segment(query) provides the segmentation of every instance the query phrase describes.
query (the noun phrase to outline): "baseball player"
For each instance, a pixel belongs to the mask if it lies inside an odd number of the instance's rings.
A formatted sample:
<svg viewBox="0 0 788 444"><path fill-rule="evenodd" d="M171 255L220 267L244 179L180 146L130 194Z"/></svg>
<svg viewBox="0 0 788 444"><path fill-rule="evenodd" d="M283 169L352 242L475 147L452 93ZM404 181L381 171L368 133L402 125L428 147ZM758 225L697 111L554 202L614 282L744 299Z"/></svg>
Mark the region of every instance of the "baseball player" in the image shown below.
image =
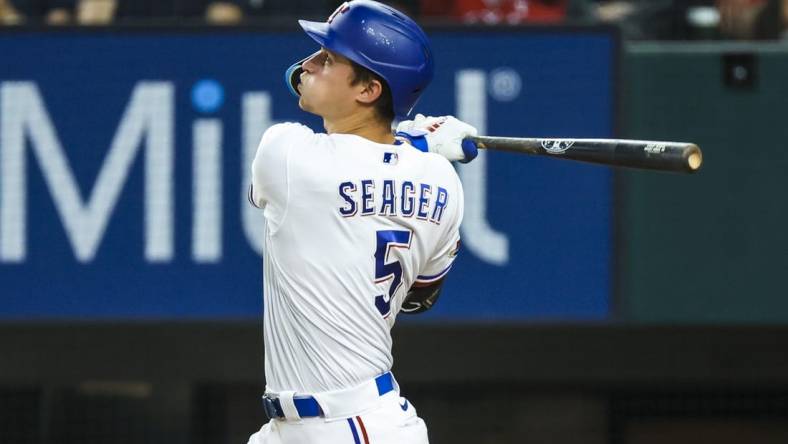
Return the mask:
<svg viewBox="0 0 788 444"><path fill-rule="evenodd" d="M264 133L253 163L249 200L265 212L264 295L264 329L266 392L262 402L270 421L248 439L251 444L335 443L339 444L428 443L426 425L401 393L392 373L391 330L398 313L419 313L432 307L459 248L459 228L463 212L463 188L449 160L470 161L476 154L476 146L462 140L477 130L453 117L423 117L402 121L394 134L391 122L408 116L433 76L433 57L427 37L411 19L390 7L372 1L360 0L342 4L325 23L298 21L307 34L321 46L319 51L290 67L285 78L303 110L323 117L325 135L295 123L275 124Z"/></svg>

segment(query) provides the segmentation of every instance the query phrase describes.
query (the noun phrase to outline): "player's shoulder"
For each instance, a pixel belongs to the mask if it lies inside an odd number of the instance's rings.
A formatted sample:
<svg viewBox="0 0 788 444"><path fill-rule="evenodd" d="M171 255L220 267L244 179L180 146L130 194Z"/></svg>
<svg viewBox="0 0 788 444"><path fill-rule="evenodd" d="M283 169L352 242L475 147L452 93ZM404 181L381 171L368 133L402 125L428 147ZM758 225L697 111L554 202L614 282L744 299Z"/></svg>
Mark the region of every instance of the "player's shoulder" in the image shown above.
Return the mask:
<svg viewBox="0 0 788 444"><path fill-rule="evenodd" d="M462 218L462 210L464 199L464 192L463 185L454 164L443 156L436 153L423 153L429 158L431 163L430 168L434 170L434 174L439 182L444 183L447 188L451 192L455 193L454 201L459 202L459 217Z"/></svg>
<svg viewBox="0 0 788 444"><path fill-rule="evenodd" d="M415 150L416 151L416 155L422 157L421 162L423 162L429 172L429 174L454 181L459 182L459 177L454 166L450 161L440 154Z"/></svg>
<svg viewBox="0 0 788 444"><path fill-rule="evenodd" d="M264 132L258 147L257 155L271 159L278 159L284 162L286 158L293 158L296 154L300 155L310 151L310 147L317 144L320 135L317 134L308 127L299 123L289 122L275 124L270 127Z"/></svg>
<svg viewBox="0 0 788 444"><path fill-rule="evenodd" d="M261 143L267 144L270 143L290 143L295 140L303 139L307 139L315 136L315 133L308 127L302 124L294 122L285 122L272 125L264 132Z"/></svg>

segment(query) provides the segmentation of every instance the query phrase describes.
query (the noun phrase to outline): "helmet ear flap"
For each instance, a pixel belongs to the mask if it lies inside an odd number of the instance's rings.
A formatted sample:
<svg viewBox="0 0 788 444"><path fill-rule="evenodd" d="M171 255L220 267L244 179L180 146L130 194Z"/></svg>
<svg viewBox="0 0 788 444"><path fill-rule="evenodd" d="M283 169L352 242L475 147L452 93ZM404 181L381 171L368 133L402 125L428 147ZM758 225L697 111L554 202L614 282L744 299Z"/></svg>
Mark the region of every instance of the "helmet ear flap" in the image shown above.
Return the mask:
<svg viewBox="0 0 788 444"><path fill-rule="evenodd" d="M297 87L300 83L300 76L303 71L302 65L308 60L316 56L321 51L317 51L317 52L306 57L290 66L285 72L285 82L287 85L290 92L296 97L300 97Z"/></svg>
<svg viewBox="0 0 788 444"><path fill-rule="evenodd" d="M300 97L297 87L300 82L300 76L303 71L302 64L305 59L292 65L286 70L285 75L285 81L287 85L290 92L296 97Z"/></svg>

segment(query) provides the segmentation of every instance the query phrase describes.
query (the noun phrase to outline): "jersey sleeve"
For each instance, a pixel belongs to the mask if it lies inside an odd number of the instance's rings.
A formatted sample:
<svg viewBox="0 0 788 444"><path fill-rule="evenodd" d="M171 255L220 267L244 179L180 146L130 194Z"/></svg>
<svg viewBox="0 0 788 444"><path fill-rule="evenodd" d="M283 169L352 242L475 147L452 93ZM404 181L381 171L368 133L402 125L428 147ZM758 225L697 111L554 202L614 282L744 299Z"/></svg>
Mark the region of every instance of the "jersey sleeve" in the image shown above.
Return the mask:
<svg viewBox="0 0 788 444"><path fill-rule="evenodd" d="M291 152L296 147L305 142L307 138L314 134L310 129L302 125L293 123L285 123L271 126L263 135L252 164L252 182L249 189L248 197L251 204L264 210L265 218L276 225L282 222L286 213L289 195L290 180L289 167Z"/></svg>
<svg viewBox="0 0 788 444"><path fill-rule="evenodd" d="M460 244L460 225L462 221L464 206L464 197L461 184L457 178L457 185L455 195L450 197L453 202L449 203L447 210L450 217L446 222L446 228L433 256L430 259L421 269L416 279L417 283L425 284L438 281L444 277L450 270L459 252Z"/></svg>

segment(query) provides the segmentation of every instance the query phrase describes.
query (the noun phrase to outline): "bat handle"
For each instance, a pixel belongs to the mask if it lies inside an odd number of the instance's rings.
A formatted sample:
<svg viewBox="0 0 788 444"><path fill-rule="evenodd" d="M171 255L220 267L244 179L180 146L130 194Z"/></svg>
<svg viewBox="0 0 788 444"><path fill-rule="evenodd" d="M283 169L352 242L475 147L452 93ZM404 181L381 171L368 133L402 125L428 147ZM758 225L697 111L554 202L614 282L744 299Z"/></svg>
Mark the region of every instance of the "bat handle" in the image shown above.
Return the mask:
<svg viewBox="0 0 788 444"><path fill-rule="evenodd" d="M487 147L485 144L485 138L482 136L470 136L463 139L463 145L464 145L469 142L473 143L477 148L478 149L486 149Z"/></svg>

